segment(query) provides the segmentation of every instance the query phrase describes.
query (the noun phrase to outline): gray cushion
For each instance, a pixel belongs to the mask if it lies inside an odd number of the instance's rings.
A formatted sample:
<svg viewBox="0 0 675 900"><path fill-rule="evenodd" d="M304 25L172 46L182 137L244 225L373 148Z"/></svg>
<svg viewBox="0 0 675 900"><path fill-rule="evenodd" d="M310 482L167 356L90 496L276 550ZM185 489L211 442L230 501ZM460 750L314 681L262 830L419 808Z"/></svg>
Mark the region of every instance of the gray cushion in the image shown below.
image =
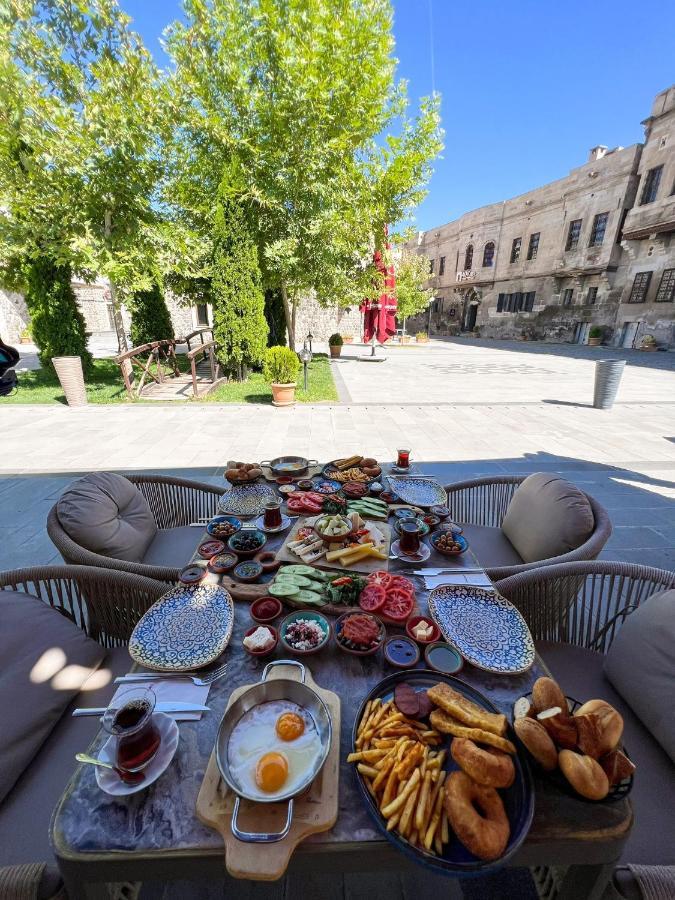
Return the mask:
<svg viewBox="0 0 675 900"><path fill-rule="evenodd" d="M114 473L94 473L76 481L64 493L57 503L57 514L62 527L77 544L94 552L115 558L136 562L141 561L156 532L157 527L148 503L141 493L128 479Z"/></svg>
<svg viewBox="0 0 675 900"><path fill-rule="evenodd" d="M49 831L51 815L76 768L75 753L86 750L100 729L100 723L96 717L72 718L70 712L77 706L106 706L114 691L112 679L130 670L131 663L126 646L107 650L100 670L110 670L110 680L107 685L75 697L40 749L31 766L24 772L0 806L0 866L46 861L53 872L56 867L49 841Z"/></svg>
<svg viewBox="0 0 675 900"><path fill-rule="evenodd" d="M176 568L181 568L189 563L199 544L202 533L199 529L186 526L167 529L161 529L157 531L143 558L142 562L147 565L163 566Z"/></svg>
<svg viewBox="0 0 675 900"><path fill-rule="evenodd" d="M516 490L511 500L502 524L503 531L525 562L533 562L549 559L567 553L583 544L592 534L595 524L593 512L588 498L574 485L557 475L548 473L538 473L527 477Z"/></svg>
<svg viewBox="0 0 675 900"><path fill-rule="evenodd" d="M623 743L637 768L630 797L635 817L635 823L622 852L621 862L649 865L675 865L675 817L672 812L675 805L675 768L669 757L623 699L614 689L603 673L603 655L590 650L560 643L537 642L536 648L567 695L582 701L595 698L605 699L619 711L624 719Z"/></svg>
<svg viewBox="0 0 675 900"><path fill-rule="evenodd" d="M470 548L476 556L481 565L488 568L517 565L522 565L523 561L515 549L501 529L484 526L462 524L463 533L469 543Z"/></svg>
<svg viewBox="0 0 675 900"><path fill-rule="evenodd" d="M0 750L0 803L26 768L30 764L47 736L61 717L64 710L105 656L105 649L89 638L72 622L37 598L21 592L0 590L0 597ZM65 666L79 667L65 671ZM54 666L50 668L50 659L55 660Z"/></svg>
<svg viewBox="0 0 675 900"><path fill-rule="evenodd" d="M625 620L606 656L604 669L606 676L675 762L675 589L651 596Z"/></svg>

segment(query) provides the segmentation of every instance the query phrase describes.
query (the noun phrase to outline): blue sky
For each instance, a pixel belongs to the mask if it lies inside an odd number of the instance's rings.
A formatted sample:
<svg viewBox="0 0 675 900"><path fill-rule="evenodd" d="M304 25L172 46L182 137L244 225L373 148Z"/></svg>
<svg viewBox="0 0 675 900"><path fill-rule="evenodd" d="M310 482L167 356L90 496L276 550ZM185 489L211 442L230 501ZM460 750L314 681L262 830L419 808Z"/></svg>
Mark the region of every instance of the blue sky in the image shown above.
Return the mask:
<svg viewBox="0 0 675 900"><path fill-rule="evenodd" d="M394 0L399 76L408 80L412 103L433 89L428 5L432 4L435 87L441 94L446 149L437 162L428 197L417 211L417 226L423 230L449 221L468 210L510 197L565 175L571 169L586 161L588 149L597 144L628 146L643 139L641 121L649 115L654 95L675 81L673 42L675 31L675 3L658 0L547 0L472 0ZM158 41L164 27L181 13L178 0L119 0L161 66L167 63Z"/></svg>

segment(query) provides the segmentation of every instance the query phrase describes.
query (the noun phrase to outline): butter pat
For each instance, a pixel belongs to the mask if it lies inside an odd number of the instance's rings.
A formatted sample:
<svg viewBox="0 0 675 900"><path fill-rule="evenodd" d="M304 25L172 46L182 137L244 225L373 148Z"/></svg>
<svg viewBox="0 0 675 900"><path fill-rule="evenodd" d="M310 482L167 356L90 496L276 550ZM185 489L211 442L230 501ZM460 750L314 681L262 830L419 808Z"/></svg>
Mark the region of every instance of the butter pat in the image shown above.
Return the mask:
<svg viewBox="0 0 675 900"><path fill-rule="evenodd" d="M429 639L433 633L433 626L428 622L422 619L417 625L412 628L412 632L417 640L425 641Z"/></svg>

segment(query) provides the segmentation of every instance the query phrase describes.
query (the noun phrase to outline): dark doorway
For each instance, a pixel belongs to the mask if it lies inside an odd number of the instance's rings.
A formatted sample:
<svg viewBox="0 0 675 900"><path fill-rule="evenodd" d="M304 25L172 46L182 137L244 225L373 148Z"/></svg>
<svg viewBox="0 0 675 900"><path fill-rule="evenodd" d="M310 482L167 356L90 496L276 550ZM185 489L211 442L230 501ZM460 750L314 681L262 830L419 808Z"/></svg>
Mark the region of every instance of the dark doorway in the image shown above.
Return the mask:
<svg viewBox="0 0 675 900"><path fill-rule="evenodd" d="M464 331L472 331L476 324L477 312L478 308L476 304L471 304L467 307L464 326Z"/></svg>

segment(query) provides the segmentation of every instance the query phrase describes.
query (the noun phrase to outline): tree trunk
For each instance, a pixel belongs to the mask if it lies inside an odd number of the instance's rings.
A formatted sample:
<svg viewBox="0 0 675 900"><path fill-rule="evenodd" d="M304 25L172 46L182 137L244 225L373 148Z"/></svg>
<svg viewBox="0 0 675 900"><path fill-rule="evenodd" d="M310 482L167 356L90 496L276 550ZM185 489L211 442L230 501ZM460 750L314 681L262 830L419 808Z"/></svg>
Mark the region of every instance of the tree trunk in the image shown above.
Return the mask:
<svg viewBox="0 0 675 900"><path fill-rule="evenodd" d="M292 301L292 311L289 300L286 282L282 279L281 286L281 293L288 335L289 345L291 349L295 350L295 317L296 307L295 300Z"/></svg>
<svg viewBox="0 0 675 900"><path fill-rule="evenodd" d="M117 297L116 285L111 280L109 281L110 287L111 301L113 309L113 316L118 344L118 352L123 353L130 349L127 341L120 304ZM104 236L109 245L112 235L112 210L106 210L104 214Z"/></svg>

